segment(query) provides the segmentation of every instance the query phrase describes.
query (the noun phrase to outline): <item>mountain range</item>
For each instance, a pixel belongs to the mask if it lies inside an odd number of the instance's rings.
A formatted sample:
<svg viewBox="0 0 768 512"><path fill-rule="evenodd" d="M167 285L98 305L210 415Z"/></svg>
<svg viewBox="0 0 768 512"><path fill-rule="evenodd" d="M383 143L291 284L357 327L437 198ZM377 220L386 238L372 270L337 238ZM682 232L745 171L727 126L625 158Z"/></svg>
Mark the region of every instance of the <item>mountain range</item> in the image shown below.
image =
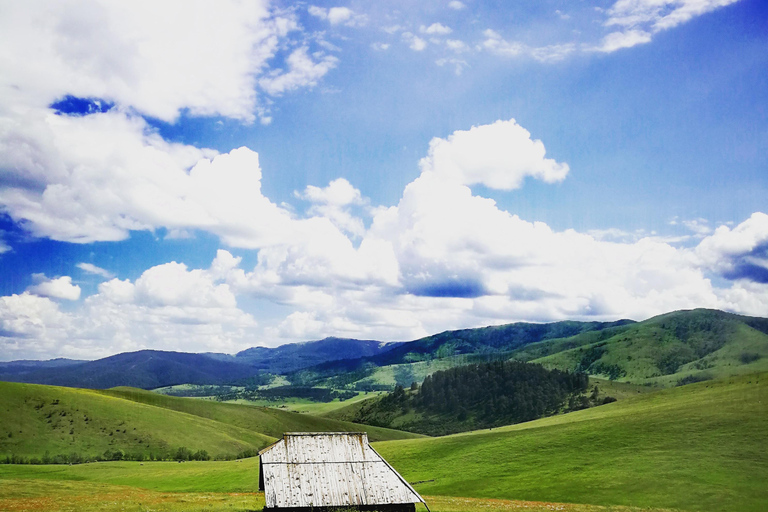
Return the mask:
<svg viewBox="0 0 768 512"><path fill-rule="evenodd" d="M638 383L667 386L686 380L695 381L723 375L768 370L768 319L738 315L715 310L699 309L673 312L643 321L588 322L566 321L542 324L524 323L449 331L407 342L389 342L332 338L271 348L254 347L233 355L211 353L199 354L150 350L119 354L95 361L54 360L50 361L19 361L0 363L0 380L93 388L128 386L149 389L180 384L231 384L267 374L285 375L292 384L367 389L371 386L389 390L396 384L407 386L438 370L473 362L498 359L540 363L545 367L584 372L595 376Z"/></svg>

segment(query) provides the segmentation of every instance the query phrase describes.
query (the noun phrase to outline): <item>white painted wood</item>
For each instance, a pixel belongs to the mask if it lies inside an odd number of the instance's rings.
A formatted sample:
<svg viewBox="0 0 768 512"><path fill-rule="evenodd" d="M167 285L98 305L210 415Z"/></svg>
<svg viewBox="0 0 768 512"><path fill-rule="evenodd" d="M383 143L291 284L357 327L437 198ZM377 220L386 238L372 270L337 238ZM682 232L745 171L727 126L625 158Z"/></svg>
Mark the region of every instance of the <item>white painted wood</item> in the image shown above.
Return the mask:
<svg viewBox="0 0 768 512"><path fill-rule="evenodd" d="M341 506L411 503L424 501L412 487L369 445L366 433L336 433L285 433L283 439L260 452L261 469L264 477L266 508Z"/></svg>

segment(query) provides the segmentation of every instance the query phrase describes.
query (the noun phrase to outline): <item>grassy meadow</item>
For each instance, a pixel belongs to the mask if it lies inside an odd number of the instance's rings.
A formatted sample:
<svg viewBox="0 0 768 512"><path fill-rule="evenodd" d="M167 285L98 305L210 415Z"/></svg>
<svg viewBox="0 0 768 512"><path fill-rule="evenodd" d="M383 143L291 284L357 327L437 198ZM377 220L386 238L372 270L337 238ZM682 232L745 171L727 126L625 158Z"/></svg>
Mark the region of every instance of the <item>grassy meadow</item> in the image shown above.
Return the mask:
<svg viewBox="0 0 768 512"><path fill-rule="evenodd" d="M765 449L768 444L768 373L705 382L649 393L637 393L619 402L527 423L436 438L406 439L378 442L373 445L427 499L433 512L449 512L497 510L633 511L764 511L768 502L768 454ZM263 506L262 495L257 492L258 458L237 461L177 462L104 462L76 465L0 465L0 510L258 510Z"/></svg>
<svg viewBox="0 0 768 512"><path fill-rule="evenodd" d="M259 449L271 443L274 437L231 423L226 423L199 416L131 401L97 391L60 387L0 382L0 457L11 455L42 458L47 451L51 455L77 453L87 458L102 454L106 451L121 450L127 454L160 455L183 446L191 450L206 450L212 456L235 455L242 451Z"/></svg>
<svg viewBox="0 0 768 512"><path fill-rule="evenodd" d="M502 428L413 441L409 440L379 443L375 448L411 481L425 481L415 487L424 494L668 508L709 511L764 511L768 502L768 428L768 374L761 374L700 383L641 395L607 405Z"/></svg>

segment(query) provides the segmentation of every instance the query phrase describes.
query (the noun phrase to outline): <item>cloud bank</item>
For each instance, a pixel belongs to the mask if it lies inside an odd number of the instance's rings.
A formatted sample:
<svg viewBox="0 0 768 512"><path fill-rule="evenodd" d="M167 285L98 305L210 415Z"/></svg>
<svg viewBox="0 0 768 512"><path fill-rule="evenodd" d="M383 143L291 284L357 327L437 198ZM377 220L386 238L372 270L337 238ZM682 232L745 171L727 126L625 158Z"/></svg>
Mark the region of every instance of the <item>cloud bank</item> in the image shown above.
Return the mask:
<svg viewBox="0 0 768 512"><path fill-rule="evenodd" d="M722 226L709 233L700 229L698 245L680 248L653 237L624 241L568 230L559 232L540 222L525 221L472 190L473 184L507 191L523 186L526 178L557 184L568 176L569 165L547 157L544 144L511 119L454 132L446 137L433 139L419 164L420 174L406 186L397 205L374 207L349 181L337 178L324 187L311 185L294 195L309 205L303 215L262 195L258 154L245 147L221 155L166 143L142 132L130 132L144 144L125 154L125 166L135 157L153 164L151 175L135 171L129 181L118 171L102 173L100 188L111 193L109 202L88 194L94 178L82 179L83 168L59 174L39 192L25 191L20 205L36 215L22 216L38 235L74 241L107 240L128 236L132 230L157 228L201 230L216 234L230 250L221 249L208 269L191 269L175 261L148 269L134 282L114 278L99 284L98 292L80 301L76 308L62 308L61 300L79 300L80 290L67 275L52 280L43 276L23 294L3 297L0 306L1 349L7 357L40 355L94 356L148 347L191 350L235 351L262 342L270 344L318 338L328 335L393 340L414 338L441 330L528 320L643 318L681 308L709 307L759 315L768 310L768 215L759 212L733 228ZM283 317L258 322L238 305L238 297L277 303L288 311ZM246 269L232 251L258 249L257 264ZM78 123L108 115L100 113L73 120ZM81 264L80 269L108 277Z"/></svg>

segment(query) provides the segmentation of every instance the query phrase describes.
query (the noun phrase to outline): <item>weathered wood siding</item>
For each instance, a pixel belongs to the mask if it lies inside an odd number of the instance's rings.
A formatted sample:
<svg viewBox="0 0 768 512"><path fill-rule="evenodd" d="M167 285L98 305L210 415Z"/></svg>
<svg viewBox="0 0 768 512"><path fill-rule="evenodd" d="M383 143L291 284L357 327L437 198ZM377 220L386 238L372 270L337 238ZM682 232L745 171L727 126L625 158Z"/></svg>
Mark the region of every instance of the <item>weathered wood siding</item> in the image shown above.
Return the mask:
<svg viewBox="0 0 768 512"><path fill-rule="evenodd" d="M422 502L423 500L381 456L370 447L366 433L288 433L283 439L259 453L267 508L383 505Z"/></svg>

